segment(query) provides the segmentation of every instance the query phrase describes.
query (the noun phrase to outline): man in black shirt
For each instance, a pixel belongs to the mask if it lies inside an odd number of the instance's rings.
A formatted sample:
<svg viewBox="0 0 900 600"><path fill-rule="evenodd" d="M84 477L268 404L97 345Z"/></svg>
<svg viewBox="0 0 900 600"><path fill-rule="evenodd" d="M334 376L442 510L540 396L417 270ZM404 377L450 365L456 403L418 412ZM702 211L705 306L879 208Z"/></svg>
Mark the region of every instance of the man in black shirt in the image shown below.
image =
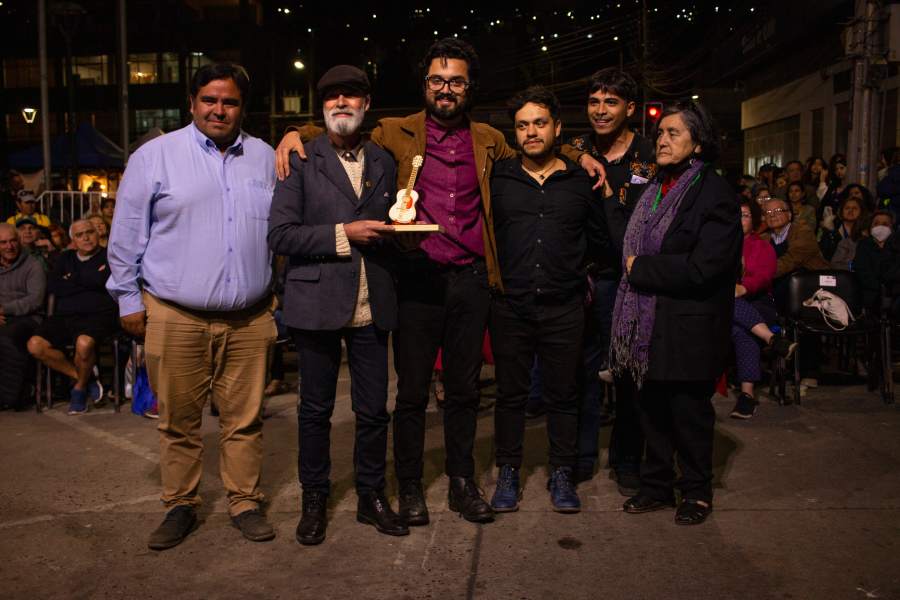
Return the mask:
<svg viewBox="0 0 900 600"><path fill-rule="evenodd" d="M522 156L502 161L496 164L491 183L491 198L503 291L492 303L491 330L499 394L495 410L496 462L500 472L492 503L495 512L517 510L524 430L525 408L530 386L530 371L535 354L539 359L550 446L550 495L556 512L579 512L580 502L575 489L574 472L577 459L577 376L584 322L585 257L596 254L606 244L602 208L593 191L590 176L574 163L556 154L554 145L561 129L558 101L551 92L536 86L517 95L509 103Z"/></svg>
<svg viewBox="0 0 900 600"><path fill-rule="evenodd" d="M28 342L28 349L31 354L50 368L68 376L75 381L70 396L69 415L84 414L87 410L87 397L96 402L102 398L103 388L94 377L94 368L97 362L97 344L117 331L118 315L117 305L104 287L109 276L106 249L99 246L99 235L93 224L87 220L77 220L70 226L70 233L76 249L62 252L48 278L48 292L54 296L55 304L52 315L40 325ZM63 350L68 344L75 344L74 362L69 360Z"/></svg>
<svg viewBox="0 0 900 600"><path fill-rule="evenodd" d="M607 175L604 191L603 207L613 251L594 262L589 269L592 301L588 310L585 328L581 399L579 419L577 479L581 481L591 479L599 457L599 434L604 387L597 374L602 371L607 382L613 381L607 368L612 316L618 284L621 277L622 247L628 220L647 183L656 173L653 142L630 130L628 123L635 110L639 87L631 76L616 68L607 68L593 73L588 90L587 114L594 132L574 138L563 148L563 152L578 150L588 153L604 165ZM644 442L633 398L633 387L627 382L617 381L616 386L616 417L610 441L609 463L616 476L620 493L629 497L637 493Z"/></svg>

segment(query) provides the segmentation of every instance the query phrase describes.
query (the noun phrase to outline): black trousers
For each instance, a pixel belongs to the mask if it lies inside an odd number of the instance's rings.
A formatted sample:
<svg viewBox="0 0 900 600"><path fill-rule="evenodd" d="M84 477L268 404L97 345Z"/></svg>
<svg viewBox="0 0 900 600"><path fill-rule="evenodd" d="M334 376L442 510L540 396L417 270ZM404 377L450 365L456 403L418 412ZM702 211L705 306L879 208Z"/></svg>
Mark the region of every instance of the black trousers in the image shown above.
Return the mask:
<svg viewBox="0 0 900 600"><path fill-rule="evenodd" d="M584 327L584 310L580 297L564 304L536 306L524 312L501 296L492 303L490 323L498 389L495 417L496 464L521 467L525 426L525 411L531 384L531 370L536 354L540 371L543 403L547 411L547 429L549 440L549 462L552 467L575 467L578 455L578 372L581 367L582 338Z"/></svg>
<svg viewBox="0 0 900 600"><path fill-rule="evenodd" d="M18 408L22 399L22 387L29 370L30 358L26 348L27 342L38 326L38 322L32 317L24 317L8 316L6 324L0 326L0 379L3 383L0 387L0 407L13 408Z"/></svg>
<svg viewBox="0 0 900 600"><path fill-rule="evenodd" d="M617 378L615 384L615 400L616 414L611 433L608 459L610 468L619 473L638 473L644 452L644 439L638 407L638 393L633 381L629 378L621 379Z"/></svg>
<svg viewBox="0 0 900 600"><path fill-rule="evenodd" d="M439 347L443 349L442 358L445 401L443 412L446 456L445 469L448 476L471 477L474 473L473 451L480 394L477 385L482 359L482 342L487 323L490 301L485 267L482 260L467 266L440 268L430 261L420 260L414 269L408 267L401 271L398 284L399 326L393 335L394 361L397 374L397 395L394 413L394 451L397 476L400 481L422 479L425 432L425 417L434 365Z"/></svg>
<svg viewBox="0 0 900 600"><path fill-rule="evenodd" d="M712 502L712 466L715 413L711 400L715 387L715 382L670 382L652 381L645 383L639 394L639 407L641 422L646 442L646 456L641 468L641 493L658 500L667 501L673 497L673 488L678 488L683 499L692 499ZM675 458L682 476L676 482L674 467Z"/></svg>
<svg viewBox="0 0 900 600"><path fill-rule="evenodd" d="M291 330L297 349L301 386L298 415L299 450L298 463L299 478L303 490L330 493L330 444L331 418L335 403L336 387L341 360L341 339L346 343L351 381L351 404L356 417L355 444L353 452L357 491L384 490L387 442L390 417L386 407L388 382L387 349L388 332L377 329L373 324L365 327L329 331Z"/></svg>

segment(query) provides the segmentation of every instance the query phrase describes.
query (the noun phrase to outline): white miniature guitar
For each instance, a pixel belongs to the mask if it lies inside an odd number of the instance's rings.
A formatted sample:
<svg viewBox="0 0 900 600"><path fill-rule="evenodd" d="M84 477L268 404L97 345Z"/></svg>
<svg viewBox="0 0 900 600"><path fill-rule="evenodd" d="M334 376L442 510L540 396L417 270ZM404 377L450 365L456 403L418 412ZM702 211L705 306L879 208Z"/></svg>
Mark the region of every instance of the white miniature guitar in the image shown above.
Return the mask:
<svg viewBox="0 0 900 600"><path fill-rule="evenodd" d="M419 168L423 165L423 157L420 155L415 155L412 161L412 170L406 187L397 192L397 199L394 205L389 209L389 216L393 224L411 224L415 222L416 214L415 205L418 199L418 194L413 188Z"/></svg>

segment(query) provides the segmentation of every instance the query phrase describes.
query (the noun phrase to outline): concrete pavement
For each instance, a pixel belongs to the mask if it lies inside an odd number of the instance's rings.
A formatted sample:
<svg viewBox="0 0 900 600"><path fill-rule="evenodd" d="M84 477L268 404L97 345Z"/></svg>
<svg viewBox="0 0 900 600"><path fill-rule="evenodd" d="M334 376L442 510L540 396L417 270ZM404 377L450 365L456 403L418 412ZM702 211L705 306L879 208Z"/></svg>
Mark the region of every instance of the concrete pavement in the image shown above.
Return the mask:
<svg viewBox="0 0 900 600"><path fill-rule="evenodd" d="M605 469L579 489L585 509L578 515L560 515L551 511L546 490L546 435L543 420L528 426L524 497L520 512L500 515L495 523L478 527L447 511L440 412L430 409L425 478L433 522L402 539L383 536L356 522L352 475L353 429L346 374L342 372L332 438L334 488L327 541L319 547L300 547L293 538L300 504L296 475L296 399L288 394L272 399L265 427L264 491L270 499L268 514L279 535L270 543L246 542L229 522L218 469L216 418L206 417L202 525L180 547L160 553L147 550L145 539L161 518L155 422L129 414L100 409L82 417L68 417L62 403L46 414L0 412L0 555L0 598L476 598L547 599L567 598L840 598L900 598L900 411L859 387L822 387L810 391L802 406L780 407L764 400L756 417L747 423L727 418L733 401L717 397L716 484L715 513L700 527L675 527L672 511L629 516ZM491 411L479 418L477 454L480 481L489 496L493 490ZM603 429L604 448L610 431Z"/></svg>

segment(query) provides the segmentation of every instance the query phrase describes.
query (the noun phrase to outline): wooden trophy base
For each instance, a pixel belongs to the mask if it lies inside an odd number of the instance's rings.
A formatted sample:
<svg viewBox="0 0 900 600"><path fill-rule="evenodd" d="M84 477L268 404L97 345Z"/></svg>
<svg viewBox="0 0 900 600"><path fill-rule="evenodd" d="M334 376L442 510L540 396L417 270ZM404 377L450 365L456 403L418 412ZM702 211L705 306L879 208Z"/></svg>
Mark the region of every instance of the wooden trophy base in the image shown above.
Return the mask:
<svg viewBox="0 0 900 600"><path fill-rule="evenodd" d="M445 229L439 224L413 223L411 224L393 224L395 234L396 233L444 233Z"/></svg>

